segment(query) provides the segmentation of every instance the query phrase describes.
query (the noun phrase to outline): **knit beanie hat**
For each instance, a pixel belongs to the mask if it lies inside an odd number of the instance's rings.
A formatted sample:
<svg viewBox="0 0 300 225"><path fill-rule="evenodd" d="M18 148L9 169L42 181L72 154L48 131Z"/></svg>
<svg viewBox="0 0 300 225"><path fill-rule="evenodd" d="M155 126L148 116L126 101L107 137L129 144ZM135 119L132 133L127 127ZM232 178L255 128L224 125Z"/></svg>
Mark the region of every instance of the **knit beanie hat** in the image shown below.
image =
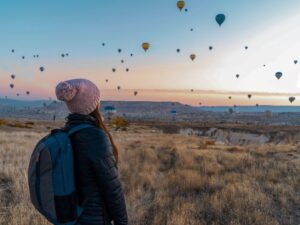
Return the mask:
<svg viewBox="0 0 300 225"><path fill-rule="evenodd" d="M57 99L65 102L68 108L71 113L77 113L87 115L94 111L100 102L100 92L97 86L92 82L86 79L74 79L61 82L56 86L56 93Z"/></svg>

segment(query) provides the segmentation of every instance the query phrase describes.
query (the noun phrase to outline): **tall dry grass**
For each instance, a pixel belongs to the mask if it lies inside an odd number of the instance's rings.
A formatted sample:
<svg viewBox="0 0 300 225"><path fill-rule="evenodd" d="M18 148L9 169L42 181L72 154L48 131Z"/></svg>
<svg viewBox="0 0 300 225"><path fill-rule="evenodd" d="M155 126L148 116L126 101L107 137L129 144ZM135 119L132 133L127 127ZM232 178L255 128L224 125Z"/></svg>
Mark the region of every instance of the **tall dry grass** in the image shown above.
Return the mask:
<svg viewBox="0 0 300 225"><path fill-rule="evenodd" d="M217 144L205 138L195 137L189 137L173 134L164 134L157 130L147 127L132 125L126 131L114 132L113 134L121 150L120 174L127 202L130 224L135 225L258 225L300 225L300 147L284 145L268 145L241 147ZM40 225L47 224L32 207L29 201L26 172L30 154L35 144L44 134L18 129L8 132L0 131L0 224L27 225Z"/></svg>

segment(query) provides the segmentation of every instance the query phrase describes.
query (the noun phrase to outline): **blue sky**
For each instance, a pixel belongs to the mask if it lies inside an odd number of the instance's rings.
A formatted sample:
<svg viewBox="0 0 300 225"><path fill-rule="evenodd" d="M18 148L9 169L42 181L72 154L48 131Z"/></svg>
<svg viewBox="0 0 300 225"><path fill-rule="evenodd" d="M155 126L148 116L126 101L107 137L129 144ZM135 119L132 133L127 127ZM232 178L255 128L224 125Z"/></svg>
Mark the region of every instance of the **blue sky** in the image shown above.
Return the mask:
<svg viewBox="0 0 300 225"><path fill-rule="evenodd" d="M300 9L300 1L294 0L200 0L186 0L187 13L176 8L176 0L154 0L150 1L132 0L112 0L108 1L94 0L54 0L48 1L34 0L8 0L1 2L0 13L1 40L0 45L0 73L5 83L9 82L9 74L17 74L16 89L20 86L19 92L29 89L36 90L31 96L53 96L53 90L58 80L82 76L93 80L103 89L115 89L118 84L127 89L141 89L186 90L190 89L241 92L260 92L296 94L300 92L300 84L296 86L299 69L288 63L300 55L294 54L291 36L299 38L293 28ZM214 18L217 13L224 13L227 18L222 27L217 26ZM282 68L285 76L281 84L274 79L273 73ZM151 43L151 49L145 54L140 46L143 41ZM292 49L277 60L274 55L282 53L280 46ZM13 94L5 85L1 84L0 94ZM47 69L42 78L37 68L42 65ZM191 63L188 56L193 53L197 54L196 62ZM61 60L60 53L69 53L71 57ZM234 78L236 72L242 75L238 84ZM265 71L261 71L261 66L265 62L269 66ZM271 35L283 32L287 35L278 37ZM255 83L265 74L266 78L259 84ZM32 59L33 54L40 54L40 59ZM117 68L117 73L111 74L112 67ZM249 45L249 52L244 51L244 45ZM214 51L207 51L210 45L214 46ZM130 68L130 73L123 72L125 67ZM120 55L117 51L118 47L123 50ZM177 48L181 48L181 54L176 53ZM105 78L110 80L109 84L104 83ZM121 59L125 60L125 65L120 64ZM10 53L10 49L15 49L15 54ZM22 55L26 56L26 60L21 60ZM134 57L129 57L129 53L134 53ZM100 46L102 42L106 43L105 47ZM112 93L108 98L114 98ZM43 87L36 87L37 83ZM291 28L288 32L285 27ZM290 73L289 77L285 72Z"/></svg>
<svg viewBox="0 0 300 225"><path fill-rule="evenodd" d="M224 44L224 40L234 40L242 38L250 34L252 29L262 28L277 22L298 11L300 2L295 0L250 0L205 0L194 0L186 1L186 6L190 12L183 12L179 14L176 8L176 0L153 0L149 1L131 0L112 0L108 1L94 0L53 0L49 1L31 0L8 0L1 3L0 11L1 39L3 44L1 48L2 56L6 54L8 48L15 48L18 52L30 53L36 51L44 53L48 57L54 57L56 53L65 49L75 53L85 53L87 58L99 56L99 46L102 41L107 43L108 48L100 50L105 54L113 54L111 50L119 47L133 51L140 47L140 42L147 40L157 47L153 51L163 54L169 54L164 51L171 45L175 47L179 46L193 48L192 44L200 40L203 44L213 42L220 42ZM214 16L220 12L227 14L227 19L221 32L215 24ZM195 32L188 32L193 27Z"/></svg>

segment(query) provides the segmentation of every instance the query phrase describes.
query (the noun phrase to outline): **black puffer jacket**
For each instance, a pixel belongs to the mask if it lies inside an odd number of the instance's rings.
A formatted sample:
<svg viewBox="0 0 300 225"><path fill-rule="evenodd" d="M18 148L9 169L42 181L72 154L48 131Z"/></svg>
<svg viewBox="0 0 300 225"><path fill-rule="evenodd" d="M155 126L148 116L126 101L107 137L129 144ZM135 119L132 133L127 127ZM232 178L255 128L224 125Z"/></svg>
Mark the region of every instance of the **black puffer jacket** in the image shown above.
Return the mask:
<svg viewBox="0 0 300 225"><path fill-rule="evenodd" d="M125 201L120 181L119 181L117 168L110 141L106 133L101 129L97 127L94 118L88 115L74 114L70 114L67 119L66 128L67 129L82 123L86 123L94 125L94 127L84 129L76 133L71 136L71 141L74 152L74 158L76 185L79 195L80 203L84 205L84 209L83 213L79 219L77 224L84 225L103 225L110 224L110 221L114 221L114 225L127 225L128 221Z"/></svg>

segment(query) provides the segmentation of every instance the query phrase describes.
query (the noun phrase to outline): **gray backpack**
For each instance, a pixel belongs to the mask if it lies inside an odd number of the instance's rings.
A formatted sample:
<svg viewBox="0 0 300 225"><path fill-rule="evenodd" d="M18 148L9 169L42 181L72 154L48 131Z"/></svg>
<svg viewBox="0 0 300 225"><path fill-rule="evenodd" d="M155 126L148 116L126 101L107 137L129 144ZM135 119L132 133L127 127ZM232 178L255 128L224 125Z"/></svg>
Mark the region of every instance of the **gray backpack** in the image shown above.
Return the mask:
<svg viewBox="0 0 300 225"><path fill-rule="evenodd" d="M45 137L38 142L31 156L28 171L28 181L31 201L34 206L47 220L56 225L74 225L83 211L83 206L78 206L78 197L76 193L74 173L73 151L69 137L72 134L86 128L92 127L92 125L84 124L76 126L68 131L61 129L52 130L50 134Z"/></svg>

